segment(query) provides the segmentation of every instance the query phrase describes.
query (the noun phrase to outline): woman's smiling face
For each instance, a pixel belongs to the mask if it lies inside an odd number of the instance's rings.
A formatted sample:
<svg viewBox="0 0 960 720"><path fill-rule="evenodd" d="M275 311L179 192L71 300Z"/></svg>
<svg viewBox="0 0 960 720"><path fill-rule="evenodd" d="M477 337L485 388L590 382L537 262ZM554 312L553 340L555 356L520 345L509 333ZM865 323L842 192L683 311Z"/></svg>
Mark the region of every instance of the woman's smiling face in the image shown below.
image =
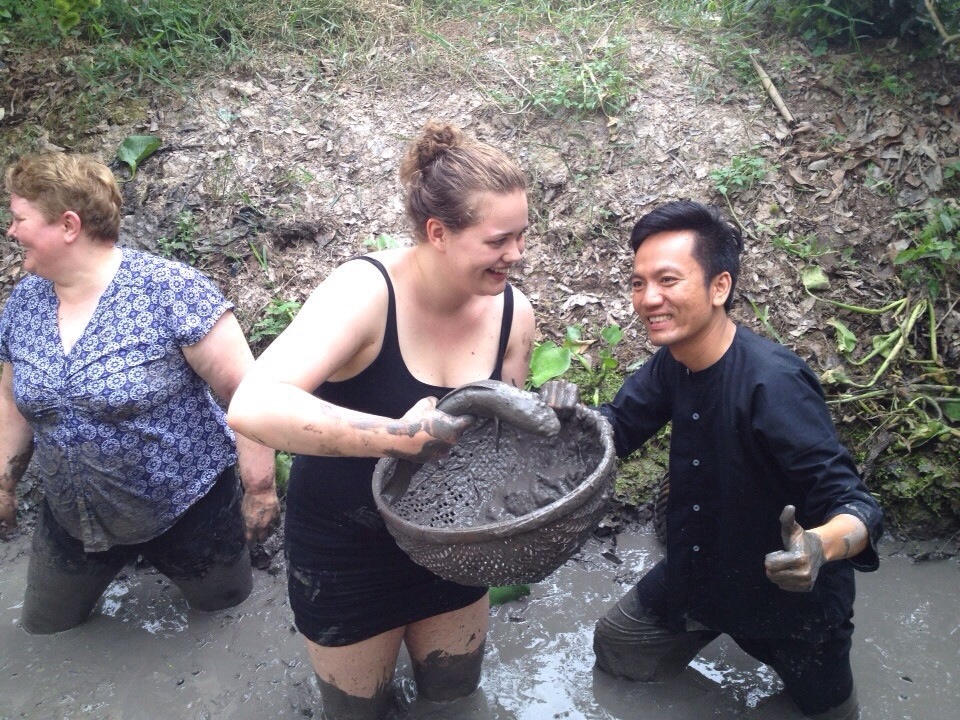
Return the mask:
<svg viewBox="0 0 960 720"><path fill-rule="evenodd" d="M458 269L462 269L469 277L475 277L481 294L498 294L502 292L507 281L510 268L521 260L525 247L525 235L528 225L528 206L526 192L522 190L506 194L480 193L476 200L481 221L451 234L448 254Z"/></svg>
<svg viewBox="0 0 960 720"><path fill-rule="evenodd" d="M7 230L7 236L20 244L24 251L23 270L45 277L44 271L52 261L62 254L65 225L59 220L50 223L34 203L16 194L11 194L10 199L11 224Z"/></svg>

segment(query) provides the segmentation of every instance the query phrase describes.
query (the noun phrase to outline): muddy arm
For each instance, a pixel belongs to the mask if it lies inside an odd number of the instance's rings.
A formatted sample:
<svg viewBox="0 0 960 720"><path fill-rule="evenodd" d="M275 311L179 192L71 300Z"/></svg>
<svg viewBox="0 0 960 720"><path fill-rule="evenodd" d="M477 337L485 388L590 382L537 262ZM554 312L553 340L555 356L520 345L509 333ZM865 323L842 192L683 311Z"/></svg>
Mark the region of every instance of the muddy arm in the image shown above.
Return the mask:
<svg viewBox="0 0 960 720"><path fill-rule="evenodd" d="M214 393L227 402L231 400L244 375L254 363L253 357L234 314L228 311L224 313L206 335L197 343L183 348L184 356L197 374L206 381ZM264 541L279 517L279 503L275 482L275 453L273 449L243 437L237 437L238 473L244 489L242 509L247 541Z"/></svg>
<svg viewBox="0 0 960 720"><path fill-rule="evenodd" d="M29 424L16 407L13 394L13 366L9 363L3 363L0 379L0 537L4 537L16 527L16 486L26 470L33 451L33 433Z"/></svg>

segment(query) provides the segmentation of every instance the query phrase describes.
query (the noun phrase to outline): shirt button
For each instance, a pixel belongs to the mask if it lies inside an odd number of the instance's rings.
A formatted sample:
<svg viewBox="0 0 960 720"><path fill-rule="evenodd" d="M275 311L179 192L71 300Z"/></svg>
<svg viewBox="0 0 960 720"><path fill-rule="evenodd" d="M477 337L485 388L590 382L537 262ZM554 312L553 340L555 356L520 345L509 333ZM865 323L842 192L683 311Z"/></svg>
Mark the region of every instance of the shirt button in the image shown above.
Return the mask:
<svg viewBox="0 0 960 720"><path fill-rule="evenodd" d="M695 420L699 420L700 418L700 414L696 412L695 411L692 415L692 419Z"/></svg>
<svg viewBox="0 0 960 720"><path fill-rule="evenodd" d="M695 512L699 512L700 508L701 507L697 504L693 504L692 508Z"/></svg>
<svg viewBox="0 0 960 720"><path fill-rule="evenodd" d="M694 459L692 462L692 464L694 467L698 467L700 465L700 461L698 459Z"/></svg>
<svg viewBox="0 0 960 720"><path fill-rule="evenodd" d="M693 552L699 552L700 548L699 549L699 545L694 545L692 548Z"/></svg>

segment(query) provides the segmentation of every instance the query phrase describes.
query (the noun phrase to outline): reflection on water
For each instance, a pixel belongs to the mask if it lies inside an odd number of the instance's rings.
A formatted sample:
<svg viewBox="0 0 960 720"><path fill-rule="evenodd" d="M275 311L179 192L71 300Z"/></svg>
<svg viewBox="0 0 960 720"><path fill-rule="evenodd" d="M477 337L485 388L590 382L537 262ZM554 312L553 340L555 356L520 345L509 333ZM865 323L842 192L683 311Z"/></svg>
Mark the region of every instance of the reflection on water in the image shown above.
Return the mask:
<svg viewBox="0 0 960 720"><path fill-rule="evenodd" d="M55 718L160 717L252 719L319 717L312 673L286 601L284 578L257 571L253 596L236 609L207 615L189 610L175 586L151 569L129 568L108 590L97 614L81 628L52 637L28 636L17 627L26 575L25 538L23 549L0 543L0 718ZM403 700L396 720L699 720L706 718L792 719L800 716L780 692L780 679L723 637L709 645L681 676L663 684L639 684L615 679L593 670L592 635L594 621L660 557L661 549L651 532L620 535L616 546L591 539L584 551L543 582L533 586L531 596L493 609L481 690L470 698L444 706L416 700L408 659L402 658L396 685ZM960 576L956 557L917 563L910 561L911 547L889 541L881 548L881 571L859 576L853 663L865 720L925 720L955 717L960 698L960 605L956 600Z"/></svg>

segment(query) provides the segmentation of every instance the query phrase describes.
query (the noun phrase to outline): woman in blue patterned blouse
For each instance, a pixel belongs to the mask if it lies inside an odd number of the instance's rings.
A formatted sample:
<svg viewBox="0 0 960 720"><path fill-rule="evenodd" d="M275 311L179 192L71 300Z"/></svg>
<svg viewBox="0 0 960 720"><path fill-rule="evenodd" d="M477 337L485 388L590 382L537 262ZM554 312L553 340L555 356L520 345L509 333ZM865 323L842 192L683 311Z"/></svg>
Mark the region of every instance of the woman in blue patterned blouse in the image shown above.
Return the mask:
<svg viewBox="0 0 960 720"><path fill-rule="evenodd" d="M53 153L24 157L9 168L4 176L13 220L6 234L24 248L23 269L30 274L13 289L0 317L0 535L16 528L16 486L31 459L45 491L35 528L21 625L30 633L52 633L72 628L88 618L103 591L126 563L141 554L179 587L192 608L209 612L232 606L247 598L252 585L248 541L263 539L278 515L272 450L232 434L211 391L227 403L253 359L230 304L208 278L191 267L118 246L121 198L114 176L105 165L89 157Z"/></svg>

